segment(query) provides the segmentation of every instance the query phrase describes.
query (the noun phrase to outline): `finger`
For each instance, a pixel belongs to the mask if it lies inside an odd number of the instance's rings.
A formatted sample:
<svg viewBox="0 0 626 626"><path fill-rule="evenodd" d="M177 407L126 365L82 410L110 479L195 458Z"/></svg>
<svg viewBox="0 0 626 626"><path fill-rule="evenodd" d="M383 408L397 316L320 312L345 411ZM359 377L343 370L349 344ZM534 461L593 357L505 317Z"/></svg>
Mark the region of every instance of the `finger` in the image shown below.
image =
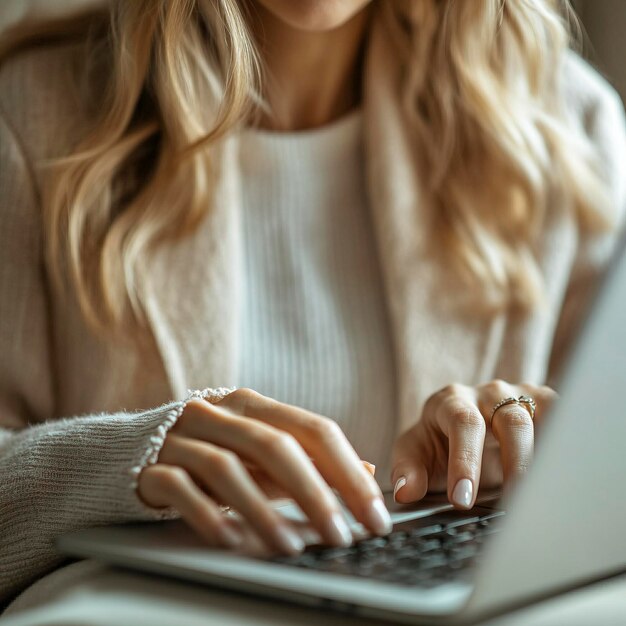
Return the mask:
<svg viewBox="0 0 626 626"><path fill-rule="evenodd" d="M221 405L192 406L185 427L185 434L190 438L209 441L223 448L234 451L247 460L253 462L262 469L294 498L314 526L328 543L340 546L351 545L353 537L339 502L310 459L291 434L249 417L242 417L222 407ZM369 478L369 474L359 463L362 472Z"/></svg>
<svg viewBox="0 0 626 626"><path fill-rule="evenodd" d="M375 465L363 460L361 460L363 467L367 470L370 475L374 477L375 475L376 470L376 466Z"/></svg>
<svg viewBox="0 0 626 626"><path fill-rule="evenodd" d="M265 471L258 467L256 463L244 462L244 465L252 477L269 499L275 500L278 499L292 499L291 494L286 490L275 482ZM375 466L365 461L361 461L367 471L374 475L375 471Z"/></svg>
<svg viewBox="0 0 626 626"><path fill-rule="evenodd" d="M343 516L340 505L328 485L336 488L356 518L378 535L391 531L391 519L385 507L379 487L335 422L299 408L280 403L248 389L239 389L211 407L216 415L211 418L211 439L223 447L235 449L258 462L280 483L291 482L296 489L289 487L294 498L327 540L338 545L345 545L352 536ZM282 443L269 434L265 436L257 428L251 439L238 437L240 430L228 429L229 425L238 425L237 416L228 411L223 411L222 407L245 413L246 417L238 417L252 427L253 423L272 427L277 431L291 436L291 440L283 437ZM305 461L301 458L289 468L278 466L286 462L267 464L280 453L294 455L293 438L315 462L312 473L310 460ZM192 420L191 427L195 436L207 438L199 432L201 420ZM216 436L226 436L228 442L217 440ZM216 428L215 419L221 423Z"/></svg>
<svg viewBox="0 0 626 626"><path fill-rule="evenodd" d="M247 463L243 463L255 482L269 500L288 499L293 499L292 495L263 470L259 468L254 463L251 468Z"/></svg>
<svg viewBox="0 0 626 626"><path fill-rule="evenodd" d="M230 414L225 414L218 417L218 421L213 423L212 434L213 441L219 445L236 451L241 455L252 460L266 472L273 480L290 493L314 526L328 543L340 546L351 545L353 537L337 498L296 439L288 433L253 419L245 418Z"/></svg>
<svg viewBox="0 0 626 626"><path fill-rule="evenodd" d="M385 534L391 531L392 524L379 487L371 473L366 469L339 426L332 420L290 405L265 400L249 401L246 407L250 416L291 434L298 440L308 455L314 459L315 465L327 483L338 490L346 504L356 518L376 534Z"/></svg>
<svg viewBox="0 0 626 626"><path fill-rule="evenodd" d="M488 422L489 422L493 413L493 408L501 401L506 398L518 398L523 395L533 398L536 404L536 409L533 418L535 429L540 429L546 415L559 397L558 392L547 386L522 384L520 385L512 385L502 380L497 379L480 386L477 389L479 407Z"/></svg>
<svg viewBox="0 0 626 626"><path fill-rule="evenodd" d="M367 461L361 460L362 465L370 475L375 476L376 466L372 464ZM260 471L257 465L251 462L245 462L244 464L249 471L254 474L256 472ZM311 459L313 462L315 460Z"/></svg>
<svg viewBox="0 0 626 626"><path fill-rule="evenodd" d="M532 460L534 445L534 428L531 416L527 409L517 404L510 404L501 407L494 413L491 422L491 429L500 446L501 461L505 485L517 477L525 474Z"/></svg>
<svg viewBox="0 0 626 626"><path fill-rule="evenodd" d="M163 461L182 465L190 473L197 483L203 486L225 504L237 510L248 522L268 545L276 548L282 552L293 554L301 551L304 547L303 541L282 516L272 508L268 500L253 480L241 461L234 452L220 448L212 444L175 435L170 435L170 443Z"/></svg>
<svg viewBox="0 0 626 626"><path fill-rule="evenodd" d="M159 463L145 468L141 476L144 498L149 506L161 507L170 506L174 507L197 534L210 544L233 548L237 547L242 543L243 537L229 522L221 512L218 506L197 486L186 471L180 467Z"/></svg>
<svg viewBox="0 0 626 626"><path fill-rule="evenodd" d="M392 483L394 487L394 500L399 503L412 503L420 500L427 494L429 483L428 468L430 464L420 444L421 439L420 435L421 429L419 424L400 437L394 448L393 460Z"/></svg>
<svg viewBox="0 0 626 626"><path fill-rule="evenodd" d="M540 430L544 424L546 415L548 415L552 407L559 397L558 392L547 386L519 385L520 395L530 396L536 401L536 408L533 420L535 431Z"/></svg>
<svg viewBox="0 0 626 626"><path fill-rule="evenodd" d="M448 466L447 491L450 502L460 509L468 509L474 506L480 482L481 468L486 429L485 420L472 396L468 392L463 394L451 395L440 403L437 410L437 422L448 440Z"/></svg>

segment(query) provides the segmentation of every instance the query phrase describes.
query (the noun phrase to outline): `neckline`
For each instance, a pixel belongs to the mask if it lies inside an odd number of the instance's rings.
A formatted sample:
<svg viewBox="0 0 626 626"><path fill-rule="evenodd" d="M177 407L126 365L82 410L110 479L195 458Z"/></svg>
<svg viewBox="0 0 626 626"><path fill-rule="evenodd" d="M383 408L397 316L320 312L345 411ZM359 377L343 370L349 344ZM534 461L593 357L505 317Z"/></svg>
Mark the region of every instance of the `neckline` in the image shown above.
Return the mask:
<svg viewBox="0 0 626 626"><path fill-rule="evenodd" d="M320 139L328 136L348 134L362 124L363 110L359 107L325 125L313 128L294 131L279 131L253 127L245 127L242 132L242 137L264 141L286 143Z"/></svg>

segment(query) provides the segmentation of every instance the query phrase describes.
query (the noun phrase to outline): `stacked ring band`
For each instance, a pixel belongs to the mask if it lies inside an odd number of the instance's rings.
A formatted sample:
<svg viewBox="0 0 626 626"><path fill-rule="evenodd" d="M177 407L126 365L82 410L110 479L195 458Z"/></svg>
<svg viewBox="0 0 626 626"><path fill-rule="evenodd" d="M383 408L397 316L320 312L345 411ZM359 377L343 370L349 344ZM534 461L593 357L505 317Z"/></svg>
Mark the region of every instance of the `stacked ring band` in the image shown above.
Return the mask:
<svg viewBox="0 0 626 626"><path fill-rule="evenodd" d="M517 398L513 397L509 397L505 398L496 404L493 408L489 422L490 427L495 413L504 406L512 404L523 406L527 411L532 419L534 420L536 405L536 401L531 397L522 395Z"/></svg>

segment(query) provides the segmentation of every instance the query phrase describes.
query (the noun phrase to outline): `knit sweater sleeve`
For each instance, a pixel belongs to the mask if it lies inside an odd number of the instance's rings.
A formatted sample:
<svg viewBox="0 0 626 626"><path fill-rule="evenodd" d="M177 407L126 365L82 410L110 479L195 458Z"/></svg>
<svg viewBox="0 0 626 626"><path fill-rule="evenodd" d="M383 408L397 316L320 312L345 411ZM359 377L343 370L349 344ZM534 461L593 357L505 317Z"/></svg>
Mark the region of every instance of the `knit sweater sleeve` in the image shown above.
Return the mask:
<svg viewBox="0 0 626 626"><path fill-rule="evenodd" d="M156 459L168 428L174 424L184 405L181 401L145 412L86 416L50 421L34 426L25 426L18 431L0 430L0 601L1 605L36 579L59 565L63 559L54 546L54 540L63 533L82 527L135 520L152 520L174 516L174 512L150 509L142 504L136 493L134 480L142 467Z"/></svg>
<svg viewBox="0 0 626 626"><path fill-rule="evenodd" d="M48 305L41 254L41 233L36 184L23 149L6 116L0 109L0 607L38 577L55 568L63 560L54 548L54 540L62 533L82 527L135 520L149 520L176 515L173 511L153 510L142 504L135 490L137 476L144 466L156 460L168 430L184 410L184 402L176 402L142 412L91 415L55 420L51 348Z"/></svg>

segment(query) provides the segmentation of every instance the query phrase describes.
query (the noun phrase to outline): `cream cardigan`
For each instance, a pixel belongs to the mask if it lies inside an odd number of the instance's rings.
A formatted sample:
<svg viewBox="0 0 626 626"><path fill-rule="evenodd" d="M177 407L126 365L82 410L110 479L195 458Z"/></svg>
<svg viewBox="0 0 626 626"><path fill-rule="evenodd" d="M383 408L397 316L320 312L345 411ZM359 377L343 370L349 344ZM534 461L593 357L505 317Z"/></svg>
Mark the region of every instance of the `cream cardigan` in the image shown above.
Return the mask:
<svg viewBox="0 0 626 626"><path fill-rule="evenodd" d="M40 187L41 161L61 153L79 137L83 126L82 110L70 80L81 55L69 45L23 52L0 71L0 475L0 604L61 562L52 545L55 536L72 528L135 519L155 519L160 513L143 508L133 489L133 471L156 458L166 430L180 412L187 389L233 385L236 379L237 335L241 270L236 137L228 142L223 152L222 175L216 194L215 208L191 238L160 250L152 262L147 310L154 341L145 351L99 339L87 329L73 300L60 298L50 287L41 256ZM569 345L589 295L614 248L617 235L583 238L564 207L555 205L537 252L546 280L548 305L527 320L500 316L487 320L461 314L445 305L450 286L435 261L424 254L425 212L395 93L396 65L383 32L373 31L366 67L364 99L367 167L374 226L391 321L399 388L399 424L403 429L418 417L424 399L438 388L455 380L472 385L493 378L539 383L550 379ZM598 149L620 218L626 207L626 147L623 112L619 98L595 72L572 55L565 72L572 110Z"/></svg>

